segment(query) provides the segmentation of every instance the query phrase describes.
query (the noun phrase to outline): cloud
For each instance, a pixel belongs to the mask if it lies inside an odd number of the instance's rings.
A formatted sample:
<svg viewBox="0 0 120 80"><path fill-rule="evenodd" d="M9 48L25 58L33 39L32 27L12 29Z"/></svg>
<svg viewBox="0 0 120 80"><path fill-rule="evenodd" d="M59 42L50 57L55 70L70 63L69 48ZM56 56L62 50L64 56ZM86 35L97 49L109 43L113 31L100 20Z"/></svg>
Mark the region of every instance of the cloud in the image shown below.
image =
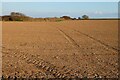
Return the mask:
<svg viewBox="0 0 120 80"><path fill-rule="evenodd" d="M102 11L96 11L95 14L100 15L104 14L103 13Z"/></svg>

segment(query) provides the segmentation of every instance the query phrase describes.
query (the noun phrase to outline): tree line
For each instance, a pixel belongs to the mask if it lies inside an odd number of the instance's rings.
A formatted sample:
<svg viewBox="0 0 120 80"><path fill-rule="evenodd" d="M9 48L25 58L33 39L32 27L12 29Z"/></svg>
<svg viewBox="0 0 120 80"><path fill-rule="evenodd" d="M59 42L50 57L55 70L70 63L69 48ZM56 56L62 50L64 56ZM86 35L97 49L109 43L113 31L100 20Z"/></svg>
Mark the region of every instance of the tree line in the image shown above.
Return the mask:
<svg viewBox="0 0 120 80"><path fill-rule="evenodd" d="M1 16L1 20L6 21L23 21L36 20L36 18L33 18L25 15L25 14L17 12L11 12L11 14L9 15ZM70 20L84 20L89 19L89 16L88 15L84 15L81 17L76 18L72 18L69 16L63 16L59 18L59 19ZM38 20L42 19L40 20L44 19L44 20L48 19L49 20L54 18L37 18L37 20ZM55 17L54 19L58 19L58 18Z"/></svg>
<svg viewBox="0 0 120 80"><path fill-rule="evenodd" d="M81 17L76 18L72 18L69 16L63 16L59 18L63 18L69 20L69 19L76 20L89 19L89 16L88 15L84 15Z"/></svg>

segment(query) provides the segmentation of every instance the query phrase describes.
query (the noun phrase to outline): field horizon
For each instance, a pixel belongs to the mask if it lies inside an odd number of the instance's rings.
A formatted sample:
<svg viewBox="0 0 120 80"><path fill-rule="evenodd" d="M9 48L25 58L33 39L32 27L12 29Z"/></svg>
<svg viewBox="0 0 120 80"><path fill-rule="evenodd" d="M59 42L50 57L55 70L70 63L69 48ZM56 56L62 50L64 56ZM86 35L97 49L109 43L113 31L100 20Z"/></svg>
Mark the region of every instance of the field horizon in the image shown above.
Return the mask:
<svg viewBox="0 0 120 80"><path fill-rule="evenodd" d="M0 16L1 19L0 20L3 21L37 21L35 22L40 21L50 21L54 22L52 21L57 22L68 20L119 20L119 18L109 18L111 17L105 18L91 18L87 15L84 15L80 17L76 18L69 16L63 15L65 16L57 17L46 17L42 18L44 17L39 18L41 17L36 18L38 17L34 18L36 17L26 16L25 14L18 12L11 12L11 14L10 15L6 15Z"/></svg>

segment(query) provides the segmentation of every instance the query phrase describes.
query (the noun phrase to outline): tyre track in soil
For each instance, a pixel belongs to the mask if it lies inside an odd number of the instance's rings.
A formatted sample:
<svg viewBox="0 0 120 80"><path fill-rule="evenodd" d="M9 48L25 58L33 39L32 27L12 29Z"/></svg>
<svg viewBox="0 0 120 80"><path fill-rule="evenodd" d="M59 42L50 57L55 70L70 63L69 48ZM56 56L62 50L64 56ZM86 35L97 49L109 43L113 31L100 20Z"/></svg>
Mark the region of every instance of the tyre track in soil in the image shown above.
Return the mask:
<svg viewBox="0 0 120 80"><path fill-rule="evenodd" d="M104 71L106 71L106 70L109 71L109 73L113 73L113 74L116 74L116 72L114 71L109 70L110 67L114 69L114 67L113 64L111 64L109 62L110 66L104 66L108 64L104 64L103 66L102 64L99 63L104 62L104 61L101 61L99 59L95 58L96 60L98 60L98 61L95 61L95 60L91 59L91 62L90 61L87 61L94 65L98 67L96 67L96 70L98 69L99 70L102 69L102 71L99 71L102 74ZM76 48L79 49L79 45L75 41L74 39L69 36L69 35L67 35L64 31L57 27L58 30L71 44L74 45ZM87 36L86 37L90 38L91 41L91 37L90 36L89 37ZM92 40L94 40L94 38L92 38ZM97 42L98 42L96 39L95 40ZM84 73L85 71L81 72ZM102 43L102 46L104 43ZM106 47L108 47L106 46ZM75 31L75 30L74 30ZM83 35L83 34L82 34ZM84 35L85 36L85 35ZM104 46L105 46L105 45ZM116 49L115 49L116 50ZM78 51L79 51L79 50ZM97 72L97 71L96 71Z"/></svg>
<svg viewBox="0 0 120 80"><path fill-rule="evenodd" d="M106 47L106 48L111 49L117 52L120 51L120 50L109 45L104 43L104 42L101 41L91 36L89 36L89 35L84 33L77 30L73 30L77 32L78 32L78 33L83 35L99 43Z"/></svg>
<svg viewBox="0 0 120 80"><path fill-rule="evenodd" d="M62 30L60 28L56 27L57 29L60 33L72 46L76 48L77 51L79 51L78 48L79 50L79 45L76 43L74 39L73 39ZM82 69L78 69L80 70L80 73L79 74L83 76L81 77L85 77L86 76L85 72L86 74L86 71ZM72 71L75 72L74 70L70 70L69 68L69 73L72 73ZM62 60L64 59L59 59ZM74 63L73 65L75 65ZM76 68L78 68L77 66ZM76 61L77 61L77 60L76 59ZM78 63L79 63L79 62L78 61ZM71 65L70 64L70 66L71 66ZM77 72L77 71L76 70L76 72ZM73 72L73 74L74 74L74 73Z"/></svg>
<svg viewBox="0 0 120 80"><path fill-rule="evenodd" d="M73 40L75 39L73 39L62 30L58 28L58 30L64 37L64 38L68 40L69 42L70 43L77 48L80 46Z"/></svg>
<svg viewBox="0 0 120 80"><path fill-rule="evenodd" d="M62 71L61 73L61 70L58 70L57 67L52 64L51 64L48 62L47 62L44 60L40 58L37 57L39 56L31 55L28 53L23 52L15 49L6 49L11 51L16 53L14 54L13 55L21 60L23 60L27 63L30 64L28 63L35 65L33 66L37 66L35 67L41 70L42 69L44 75L47 74L47 75L51 75L55 78L58 78L56 77L61 78L72 78L76 77L76 74L71 74L72 69L71 71L69 68L65 67ZM40 74L38 73L37 73L38 75Z"/></svg>
<svg viewBox="0 0 120 80"><path fill-rule="evenodd" d="M12 59L13 58L15 57L19 59L20 60L22 60L26 62L27 63L24 59L25 58L26 59L28 58L24 55L26 54L19 53L21 52L15 49L8 49L4 47L4 51L1 52L4 53L9 53L7 52L12 53L12 57L13 55ZM46 76L46 75L42 70L41 72L41 68L38 74L38 72L31 74L33 75L29 74L29 77L27 75L21 76L19 75L22 73L19 73L16 75L17 72L16 71L14 76L11 76L7 74L6 75L12 78L13 77L22 78L35 78L36 75L41 75L41 73L43 77L43 75ZM3 77L6 78L8 77ZM26 66L27 66L27 65L26 64ZM23 70L23 72L24 72L24 71ZM4 75L3 74L3 76L4 76ZM26 76L27 77L25 77L25 76ZM32 77L33 76L35 77Z"/></svg>
<svg viewBox="0 0 120 80"><path fill-rule="evenodd" d="M83 33L77 30L74 29L72 29L80 35L81 34L89 38L90 39L91 39L104 46L104 48L105 46L107 50L108 49L112 51L113 52L118 53L119 50L113 47L108 45L109 44L106 44L103 42L93 37L88 35L88 34ZM110 63L106 63L108 64L112 66L114 65ZM102 55L100 54L93 54L96 55ZM110 54L108 55L112 55L114 54Z"/></svg>
<svg viewBox="0 0 120 80"><path fill-rule="evenodd" d="M74 78L77 76L75 75L74 75L68 72L72 71L71 70L67 68L64 69L66 70L61 70L63 71L59 70L59 68L52 64L42 59L37 56L33 55L20 51L13 49L8 49L6 50L14 51L15 52L14 56L20 59L25 61L26 63L31 64L32 64L37 68L43 71L42 74L47 75L45 76L49 76L46 78ZM36 75L39 75L39 73L36 73ZM52 77L49 77L50 76Z"/></svg>
<svg viewBox="0 0 120 80"><path fill-rule="evenodd" d="M62 30L57 27L58 31L62 34L60 35L63 35L66 40L68 40L68 43L69 41L72 45L73 46L79 51L78 48L79 50L79 45L69 36L64 32L62 31L64 30ZM80 68L81 74L82 75L84 75L86 71L81 69ZM61 60L62 60L62 59L61 58Z"/></svg>

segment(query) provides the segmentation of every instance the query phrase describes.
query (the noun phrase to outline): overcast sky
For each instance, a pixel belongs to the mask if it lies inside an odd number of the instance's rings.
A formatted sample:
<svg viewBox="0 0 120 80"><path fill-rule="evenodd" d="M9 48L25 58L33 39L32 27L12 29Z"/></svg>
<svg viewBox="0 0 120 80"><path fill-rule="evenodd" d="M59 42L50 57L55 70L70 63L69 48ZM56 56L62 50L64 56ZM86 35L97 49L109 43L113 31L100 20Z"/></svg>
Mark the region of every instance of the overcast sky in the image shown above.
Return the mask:
<svg viewBox="0 0 120 80"><path fill-rule="evenodd" d="M91 17L92 18L114 18L118 17L118 2L3 2L2 5L2 15L6 15L11 13L12 12L21 12L29 16L36 17L59 17L65 15L67 15L73 17L80 17L85 14Z"/></svg>

